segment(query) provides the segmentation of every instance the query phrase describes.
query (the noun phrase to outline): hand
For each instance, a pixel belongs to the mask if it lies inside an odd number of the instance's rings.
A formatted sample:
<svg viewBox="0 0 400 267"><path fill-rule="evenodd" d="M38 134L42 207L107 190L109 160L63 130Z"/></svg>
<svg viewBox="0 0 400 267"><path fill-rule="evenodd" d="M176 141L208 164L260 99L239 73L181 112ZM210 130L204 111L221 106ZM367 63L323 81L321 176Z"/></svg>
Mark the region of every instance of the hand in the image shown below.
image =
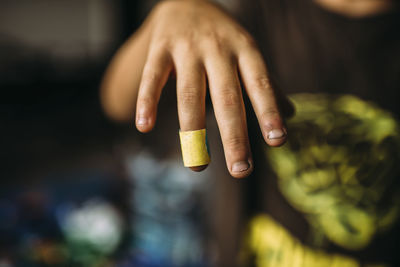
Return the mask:
<svg viewBox="0 0 400 267"><path fill-rule="evenodd" d="M129 119L136 103L136 126L139 131L148 132L153 128L156 120L158 102L163 88L171 72L175 72L177 79L177 91L178 113L181 130L185 131L205 128L205 99L207 81L216 119L221 135L228 169L231 175L237 178L248 176L253 168L253 164L248 137L246 117L240 82L241 79L255 112L265 140L270 146L278 146L284 143L286 138L286 130L278 106L277 95L270 83L267 70L257 46L250 35L228 15L218 7L206 1L186 0L188 1L171 0L162 2L154 8L142 27L122 48L113 61L103 83L103 105L110 115L117 119ZM199 171L204 168L192 168Z"/></svg>

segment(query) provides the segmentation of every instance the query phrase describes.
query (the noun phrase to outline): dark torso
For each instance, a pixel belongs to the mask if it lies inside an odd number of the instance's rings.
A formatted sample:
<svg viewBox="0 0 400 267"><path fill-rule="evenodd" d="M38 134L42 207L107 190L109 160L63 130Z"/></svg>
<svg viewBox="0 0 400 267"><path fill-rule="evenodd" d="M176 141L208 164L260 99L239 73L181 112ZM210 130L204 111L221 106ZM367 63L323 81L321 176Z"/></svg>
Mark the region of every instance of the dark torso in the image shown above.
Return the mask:
<svg viewBox="0 0 400 267"><path fill-rule="evenodd" d="M258 0L251 8L247 3L246 12L257 15L245 16L252 19L246 23L257 40L265 56L271 74L280 88L286 93L309 92L321 92L337 94L354 94L364 99L375 102L383 108L389 110L399 116L400 109L397 103L400 97L400 10L389 13L365 18L350 18L327 11L310 0Z"/></svg>
<svg viewBox="0 0 400 267"><path fill-rule="evenodd" d="M358 19L345 17L328 11L308 0L255 0L250 4L245 0L239 18L256 39L265 58L271 76L277 87L286 94L304 93L350 94L376 104L381 108L390 112L399 120L400 108L398 104L400 96L400 10L394 10L389 13ZM267 166L265 157L260 145L263 140L256 129L252 134L252 149L256 159L254 176L248 180L247 197L250 213L268 213L306 245L309 236L310 226L302 214L291 206L286 199L279 191L276 179ZM395 250L398 239L398 227L394 227L388 233L378 236L364 250L348 251L334 244L325 245L325 250L342 253L358 259L362 262L383 262L394 263L398 261ZM259 129L250 114L250 124L255 123L250 128Z"/></svg>

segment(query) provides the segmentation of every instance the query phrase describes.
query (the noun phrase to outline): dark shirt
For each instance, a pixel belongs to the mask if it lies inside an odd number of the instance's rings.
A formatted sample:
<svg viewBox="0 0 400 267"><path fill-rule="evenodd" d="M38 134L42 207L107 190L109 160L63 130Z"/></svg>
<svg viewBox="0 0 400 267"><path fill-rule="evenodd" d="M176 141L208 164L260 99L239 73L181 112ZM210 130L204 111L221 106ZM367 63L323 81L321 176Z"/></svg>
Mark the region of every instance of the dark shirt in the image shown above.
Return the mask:
<svg viewBox="0 0 400 267"><path fill-rule="evenodd" d="M256 0L251 6L247 0L243 9L245 15L243 21L258 42L265 56L269 70L279 86L285 93L306 92L325 92L337 94L354 94L366 100L374 101L383 108L389 110L399 116L400 110L398 103L400 95L400 10L394 10L389 13L363 18L351 18L328 11L310 0Z"/></svg>
<svg viewBox="0 0 400 267"><path fill-rule="evenodd" d="M369 102L373 102L383 109L389 111L399 120L400 108L398 104L400 96L400 10L396 9L384 14L362 18L351 18L328 11L309 0L256 0L251 2L244 1L238 18L255 38L265 58L272 79L277 87L286 94L303 93L351 94ZM250 114L252 148L256 167L253 177L248 179L247 198L250 216L260 213L269 214L303 243L313 248L313 243L309 239L311 226L302 213L292 207L279 189L276 177L270 172L261 144L262 140L255 119ZM348 250L333 243L322 246L324 250L350 256L362 262L383 262L396 265L399 261L396 249L399 239L399 227L393 226L390 231L376 235L367 247L357 250Z"/></svg>

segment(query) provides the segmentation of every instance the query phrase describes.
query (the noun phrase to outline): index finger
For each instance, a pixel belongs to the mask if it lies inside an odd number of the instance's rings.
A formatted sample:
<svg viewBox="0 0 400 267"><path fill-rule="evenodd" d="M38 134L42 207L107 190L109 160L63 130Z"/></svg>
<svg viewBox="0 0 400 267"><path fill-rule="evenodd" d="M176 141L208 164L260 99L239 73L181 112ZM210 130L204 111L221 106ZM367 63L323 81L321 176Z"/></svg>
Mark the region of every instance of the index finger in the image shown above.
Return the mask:
<svg viewBox="0 0 400 267"><path fill-rule="evenodd" d="M247 93L251 102L263 135L264 139L269 146L280 146L286 141L287 131L282 116L281 116L277 100L277 96L272 86L268 77L267 69L263 60L261 53L257 50L253 48L248 48L241 51L238 56L238 63L239 71Z"/></svg>

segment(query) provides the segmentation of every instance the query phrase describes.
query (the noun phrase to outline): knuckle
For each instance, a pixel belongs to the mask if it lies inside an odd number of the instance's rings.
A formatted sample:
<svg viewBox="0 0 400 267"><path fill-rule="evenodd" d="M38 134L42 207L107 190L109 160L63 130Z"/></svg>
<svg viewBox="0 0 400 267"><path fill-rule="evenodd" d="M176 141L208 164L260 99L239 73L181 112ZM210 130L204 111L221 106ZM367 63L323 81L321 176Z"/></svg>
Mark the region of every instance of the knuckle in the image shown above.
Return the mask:
<svg viewBox="0 0 400 267"><path fill-rule="evenodd" d="M233 53L231 45L231 38L225 34L217 31L216 29L211 28L203 30L200 34L201 38L195 38L197 46L203 53L203 55L213 54L214 55L220 55L228 57Z"/></svg>
<svg viewBox="0 0 400 267"><path fill-rule="evenodd" d="M229 91L222 91L221 93L222 105L225 107L233 107L239 105L241 102L241 97L236 93Z"/></svg>
<svg viewBox="0 0 400 267"><path fill-rule="evenodd" d="M272 87L270 85L270 80L265 76L258 76L253 80L253 84L250 86L257 90L264 90Z"/></svg>
<svg viewBox="0 0 400 267"><path fill-rule="evenodd" d="M264 112L264 116L278 115L277 114L279 115L279 111L277 109L273 108L268 108L270 109L266 109Z"/></svg>
<svg viewBox="0 0 400 267"><path fill-rule="evenodd" d="M139 108L144 109L151 109L155 104L155 99L149 96L140 96L137 101L137 104Z"/></svg>
<svg viewBox="0 0 400 267"><path fill-rule="evenodd" d="M240 44L241 44L245 47L252 49L254 49L258 50L258 46L256 42L252 36L246 32L242 32L237 35L237 38Z"/></svg>
<svg viewBox="0 0 400 267"><path fill-rule="evenodd" d="M142 81L142 86L146 87L154 84L157 84L160 80L162 76L161 73L159 73L153 70L149 70L150 68L148 65L143 72Z"/></svg>
<svg viewBox="0 0 400 267"><path fill-rule="evenodd" d="M186 52L192 50L194 46L194 41L193 43L192 38L189 33L189 36L185 35L185 36L178 39L175 43L175 47L181 51L185 51Z"/></svg>
<svg viewBox="0 0 400 267"><path fill-rule="evenodd" d="M280 116L280 115L279 111L275 108L271 108L273 107L269 108L263 111L262 115L261 116L262 119L265 120L270 120L272 118L279 118Z"/></svg>
<svg viewBox="0 0 400 267"><path fill-rule="evenodd" d="M169 40L168 36L162 35L160 36L158 36L151 45L152 45L152 51L163 51L167 50L170 45L170 38Z"/></svg>
<svg viewBox="0 0 400 267"><path fill-rule="evenodd" d="M176 57L187 60L188 59L196 59L198 54L198 49L199 49L198 45L195 41L193 36L190 35L192 34L188 34L179 38L176 40L171 48L172 54Z"/></svg>
<svg viewBox="0 0 400 267"><path fill-rule="evenodd" d="M198 88L191 86L186 86L182 87L178 95L178 101L180 104L193 106L199 102L201 98L201 95L198 89Z"/></svg>
<svg viewBox="0 0 400 267"><path fill-rule="evenodd" d="M202 31L203 40L206 42L212 42L219 39L219 36L217 32L212 27L208 26L209 27L205 27Z"/></svg>
<svg viewBox="0 0 400 267"><path fill-rule="evenodd" d="M207 51L209 51L213 53L222 54L226 53L227 49L226 43L215 33L207 33L205 37L203 42L205 47L206 47Z"/></svg>
<svg viewBox="0 0 400 267"><path fill-rule="evenodd" d="M247 140L245 137L231 136L232 137L228 137L225 141L225 144L230 151L234 151L237 153L246 153L247 151Z"/></svg>
<svg viewBox="0 0 400 267"><path fill-rule="evenodd" d="M171 39L167 33L163 32L156 32L152 34L151 37L149 45L149 53L150 57L152 55L165 53L167 52L169 48L171 43Z"/></svg>

